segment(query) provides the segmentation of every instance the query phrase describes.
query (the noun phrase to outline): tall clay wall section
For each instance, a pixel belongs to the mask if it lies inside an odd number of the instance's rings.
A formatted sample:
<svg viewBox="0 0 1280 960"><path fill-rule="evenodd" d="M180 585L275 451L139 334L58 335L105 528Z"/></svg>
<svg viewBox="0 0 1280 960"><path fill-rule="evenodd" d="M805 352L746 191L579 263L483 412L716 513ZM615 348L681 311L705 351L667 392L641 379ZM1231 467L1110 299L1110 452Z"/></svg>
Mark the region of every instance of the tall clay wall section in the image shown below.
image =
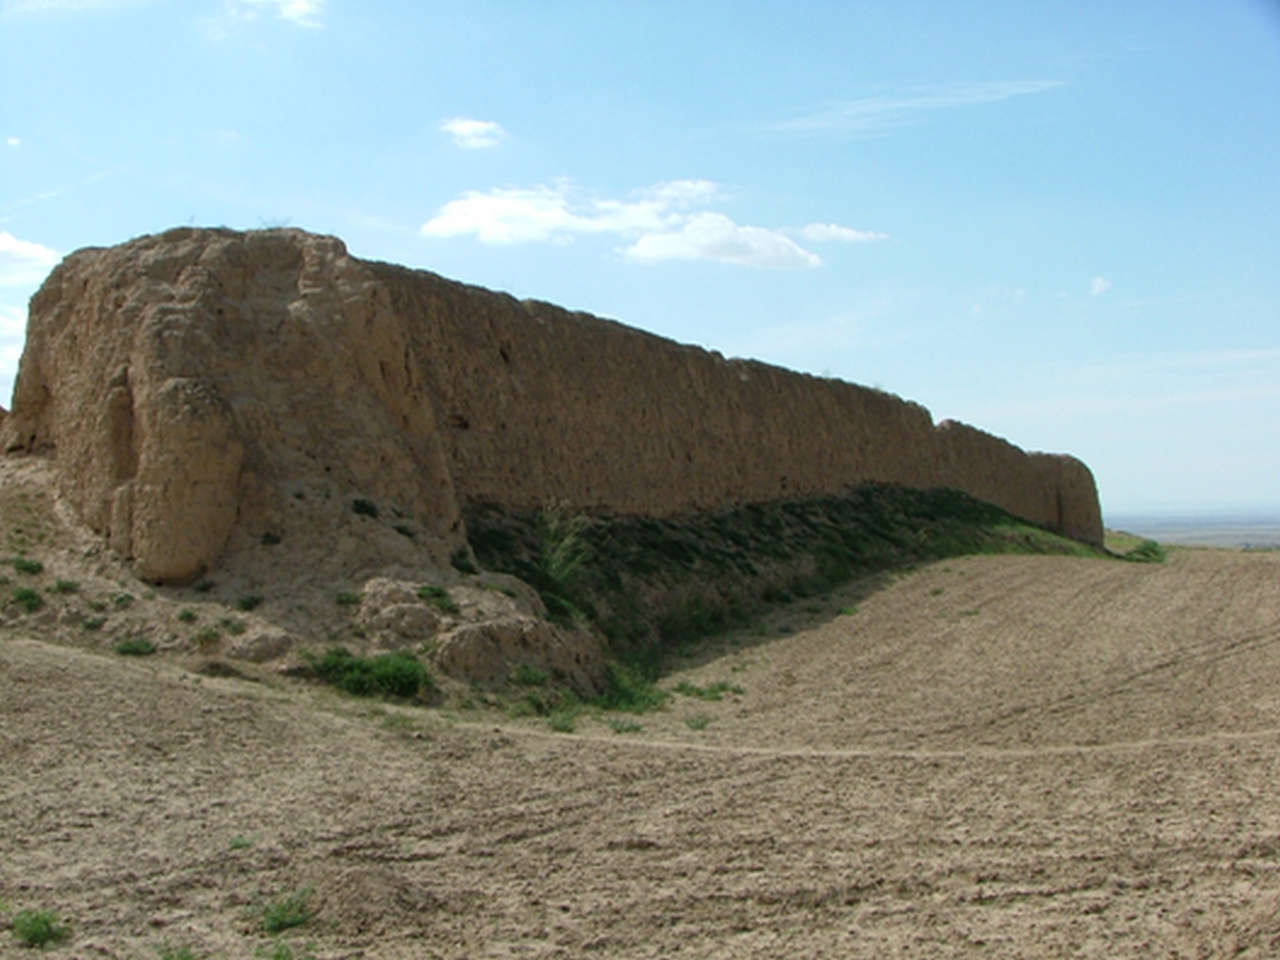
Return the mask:
<svg viewBox="0 0 1280 960"><path fill-rule="evenodd" d="M329 523L318 503L360 493L389 504L423 534L413 542L437 560L462 544L461 505L481 501L522 509L556 503L583 510L662 515L756 501L831 493L868 480L957 488L1080 540L1102 542L1097 494L1088 467L1070 457L1028 453L971 427L948 422L935 426L925 408L881 392L685 346L605 320L456 283L425 272L351 258L339 240L289 230L257 232L181 229L67 257L34 298L12 414L0 421L0 437L9 451L46 451L54 455L63 492L84 519L154 580L187 580L213 565L224 548L269 529L313 535ZM380 549L408 549L394 534Z"/></svg>

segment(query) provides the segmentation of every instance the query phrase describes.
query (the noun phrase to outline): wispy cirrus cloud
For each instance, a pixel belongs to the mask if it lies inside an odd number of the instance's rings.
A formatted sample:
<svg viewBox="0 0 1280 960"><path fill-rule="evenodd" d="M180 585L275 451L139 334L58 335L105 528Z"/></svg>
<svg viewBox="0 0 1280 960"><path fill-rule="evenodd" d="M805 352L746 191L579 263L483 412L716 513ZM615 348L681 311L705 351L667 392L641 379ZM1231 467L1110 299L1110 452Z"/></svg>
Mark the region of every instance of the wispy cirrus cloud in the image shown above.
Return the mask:
<svg viewBox="0 0 1280 960"><path fill-rule="evenodd" d="M484 121L463 117L453 117L440 124L440 130L451 137L455 146L464 149L485 149L496 147L506 136L505 131L499 123L492 121Z"/></svg>
<svg viewBox="0 0 1280 960"><path fill-rule="evenodd" d="M322 17L327 0L224 0L219 13L202 21L207 35L216 42L229 38L237 27L271 17L305 28L316 29L323 27Z"/></svg>
<svg viewBox="0 0 1280 960"><path fill-rule="evenodd" d="M857 98L832 102L818 109L767 127L770 132L804 135L833 134L868 138L882 136L893 130L918 121L931 112L993 103L1048 91L1064 85L1061 80L1020 80L919 88L900 94Z"/></svg>
<svg viewBox="0 0 1280 960"><path fill-rule="evenodd" d="M439 238L473 236L483 244L500 245L536 242L567 243L582 235L613 235L625 242L619 251L625 259L642 263L682 260L707 260L760 268L810 268L822 265L821 257L798 244L789 234L811 232L816 240L843 240L879 236L830 224L812 224L798 231L739 224L723 212L707 209L720 195L719 185L707 180L680 180L660 183L634 192L625 199L601 198L576 188L569 180L523 188L497 188L487 191L470 191L444 205L420 230L424 236Z"/></svg>
<svg viewBox="0 0 1280 960"><path fill-rule="evenodd" d="M1113 285L1111 281L1101 276L1096 276L1091 279L1089 289L1090 296L1096 297L1106 293L1111 289Z"/></svg>

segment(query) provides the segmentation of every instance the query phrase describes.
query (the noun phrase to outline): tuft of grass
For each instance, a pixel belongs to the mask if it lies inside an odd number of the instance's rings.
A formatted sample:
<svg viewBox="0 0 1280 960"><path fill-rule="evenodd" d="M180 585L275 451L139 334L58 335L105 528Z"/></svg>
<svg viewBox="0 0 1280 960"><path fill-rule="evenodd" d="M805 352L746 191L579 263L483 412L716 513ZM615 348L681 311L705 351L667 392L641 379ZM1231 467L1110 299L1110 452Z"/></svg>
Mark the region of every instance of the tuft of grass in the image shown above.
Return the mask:
<svg viewBox="0 0 1280 960"><path fill-rule="evenodd" d="M44 601L39 592L31 588L22 587L12 591L12 600L27 613L33 613L41 609L44 605Z"/></svg>
<svg viewBox="0 0 1280 960"><path fill-rule="evenodd" d="M319 657L304 657L316 676L348 693L359 696L380 695L409 698L415 696L425 687L430 687L430 679L424 666L410 654L400 651L383 654L370 658L355 656L343 647L334 646Z"/></svg>
<svg viewBox="0 0 1280 960"><path fill-rule="evenodd" d="M655 686L656 670L650 671L635 665L630 666L611 661L607 666L604 691L593 701L594 705L606 710L634 713L642 713L658 709L667 701L669 694Z"/></svg>
<svg viewBox="0 0 1280 960"><path fill-rule="evenodd" d="M220 633L215 627L209 626L200 630L193 635L192 639L198 648L203 650L213 646L220 638Z"/></svg>
<svg viewBox="0 0 1280 960"><path fill-rule="evenodd" d="M477 574L479 571L470 556L468 549L465 547L460 547L450 555L450 561L455 570L465 574Z"/></svg>
<svg viewBox="0 0 1280 960"><path fill-rule="evenodd" d="M302 948L305 952L295 956L292 948L284 942L276 942L269 950L265 947L261 948L256 952L255 956L264 960L316 960L311 943Z"/></svg>
<svg viewBox="0 0 1280 960"><path fill-rule="evenodd" d="M857 612L857 606L844 606L838 612L838 616L854 616Z"/></svg>
<svg viewBox="0 0 1280 960"><path fill-rule="evenodd" d="M335 602L340 606L358 606L361 601L359 594L351 592L340 592L335 597Z"/></svg>
<svg viewBox="0 0 1280 960"><path fill-rule="evenodd" d="M215 582L209 579L203 579L194 585L193 589L199 592L208 592L216 586Z"/></svg>
<svg viewBox="0 0 1280 960"><path fill-rule="evenodd" d="M351 510L356 514L376 518L379 512L377 506L370 500L363 498L357 498L352 501Z"/></svg>
<svg viewBox="0 0 1280 960"><path fill-rule="evenodd" d="M190 947L185 946L179 947L174 947L167 944L159 948L158 953L160 960L198 960L197 956Z"/></svg>
<svg viewBox="0 0 1280 960"><path fill-rule="evenodd" d="M394 531L409 539L414 539L416 534L415 530L411 526L401 523L393 525Z"/></svg>
<svg viewBox="0 0 1280 960"><path fill-rule="evenodd" d="M260 543L265 546L269 546L278 545L282 540L281 536L277 533L273 531L267 531L262 534Z"/></svg>
<svg viewBox="0 0 1280 960"><path fill-rule="evenodd" d="M461 610L445 588L432 585L424 585L416 592L419 598L433 605L446 614L458 614Z"/></svg>
<svg viewBox="0 0 1280 960"><path fill-rule="evenodd" d="M114 644L113 649L117 654L125 656L142 656L154 654L157 650L155 644L144 638L125 638Z"/></svg>
<svg viewBox="0 0 1280 960"><path fill-rule="evenodd" d="M246 632L247 627L243 621L232 618L221 618L218 624L228 633L234 635L241 635Z"/></svg>
<svg viewBox="0 0 1280 960"><path fill-rule="evenodd" d="M135 601L135 597L127 593L120 593L112 596L112 602L115 607L121 609L130 607Z"/></svg>
<svg viewBox="0 0 1280 960"><path fill-rule="evenodd" d="M548 674L543 670L527 664L520 664L512 669L509 680L513 684L519 686L540 686L545 685L548 679Z"/></svg>
<svg viewBox="0 0 1280 960"><path fill-rule="evenodd" d="M180 622L187 623L194 623L198 618L197 612L188 608L182 610L177 614L177 618Z"/></svg>
<svg viewBox="0 0 1280 960"><path fill-rule="evenodd" d="M682 681L675 686L675 692L685 696L692 697L706 701L719 701L723 699L725 693L740 695L744 693L743 687L723 681L718 681L706 686L698 686L686 681Z"/></svg>
<svg viewBox="0 0 1280 960"><path fill-rule="evenodd" d="M548 724L553 731L563 733L571 733L575 731L576 725L576 711L566 710L555 710L548 717Z"/></svg>
<svg viewBox="0 0 1280 960"><path fill-rule="evenodd" d="M711 719L708 715L699 713L686 717L685 720L686 725L692 730L699 731L704 729L711 723Z"/></svg>
<svg viewBox="0 0 1280 960"><path fill-rule="evenodd" d="M641 732L643 728L639 722L623 717L611 717L606 721L615 734L624 734Z"/></svg>
<svg viewBox="0 0 1280 960"><path fill-rule="evenodd" d="M24 945L30 947L41 947L64 940L69 936L69 928L59 923L57 916L54 912L45 910L23 910L14 915L11 925L15 937Z"/></svg>
<svg viewBox="0 0 1280 960"><path fill-rule="evenodd" d="M242 611L248 612L254 610L264 602L264 598L260 595L254 594L247 594L240 597L237 601L237 607Z"/></svg>
<svg viewBox="0 0 1280 960"><path fill-rule="evenodd" d="M228 844L230 850L236 851L250 848L253 844L252 838L242 835L236 835L231 838Z"/></svg>
<svg viewBox="0 0 1280 960"><path fill-rule="evenodd" d="M79 590L79 583L75 581L63 579L57 579L54 585L54 592L62 595L77 593Z"/></svg>
<svg viewBox="0 0 1280 960"><path fill-rule="evenodd" d="M314 915L314 911L309 908L308 901L314 891L309 887L304 887L284 898L268 905L263 909L262 927L268 934L275 934L307 923Z"/></svg>
<svg viewBox="0 0 1280 960"><path fill-rule="evenodd" d="M99 631L105 623L105 618L101 617L86 617L81 624L82 628L87 631Z"/></svg>
<svg viewBox="0 0 1280 960"><path fill-rule="evenodd" d="M1167 556L1165 549L1156 541L1147 539L1122 554L1122 559L1132 562L1151 563L1165 562Z"/></svg>
<svg viewBox="0 0 1280 960"><path fill-rule="evenodd" d="M39 574L44 570L43 565L40 561L21 556L16 556L10 561L12 566L16 572L29 575Z"/></svg>

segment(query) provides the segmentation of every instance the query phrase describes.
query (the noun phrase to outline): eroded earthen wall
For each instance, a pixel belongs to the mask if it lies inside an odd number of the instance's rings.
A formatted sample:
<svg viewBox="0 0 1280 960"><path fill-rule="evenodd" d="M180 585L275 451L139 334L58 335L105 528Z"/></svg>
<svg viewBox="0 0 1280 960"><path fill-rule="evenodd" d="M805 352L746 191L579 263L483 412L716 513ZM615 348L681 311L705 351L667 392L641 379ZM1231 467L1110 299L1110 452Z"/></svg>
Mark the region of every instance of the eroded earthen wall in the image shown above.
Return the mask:
<svg viewBox="0 0 1280 960"><path fill-rule="evenodd" d="M350 258L339 240L289 230L257 232L181 229L111 248L79 251L56 269L34 299L12 412L0 424L6 449L53 451L63 492L86 520L155 580L190 579L211 565L228 543L275 529L322 536L335 515L323 505L357 493L387 504L421 536L379 544L378 549L442 557L461 543L460 503L482 500L523 509L559 502L575 509L657 514L829 492L868 480L955 487L1090 543L1102 540L1097 495L1087 467L1070 457L1031 454L963 424L934 425L926 409L882 392L686 347L612 322L451 282L427 273Z"/></svg>

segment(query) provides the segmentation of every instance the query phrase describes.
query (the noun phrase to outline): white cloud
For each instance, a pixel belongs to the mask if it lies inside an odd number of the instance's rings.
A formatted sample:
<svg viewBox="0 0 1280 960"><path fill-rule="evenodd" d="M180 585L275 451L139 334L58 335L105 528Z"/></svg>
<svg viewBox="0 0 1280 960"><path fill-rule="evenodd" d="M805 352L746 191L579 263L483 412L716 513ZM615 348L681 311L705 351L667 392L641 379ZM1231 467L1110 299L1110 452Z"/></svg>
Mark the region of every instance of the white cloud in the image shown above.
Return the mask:
<svg viewBox="0 0 1280 960"><path fill-rule="evenodd" d="M21 146L21 139L15 136L6 137L6 145L11 148L17 148Z"/></svg>
<svg viewBox="0 0 1280 960"><path fill-rule="evenodd" d="M1002 101L1015 97L1048 91L1062 85L1061 81L1006 81L923 88L903 95L867 97L837 102L818 110L772 126L774 132L806 134L838 133L868 137L881 136L927 112Z"/></svg>
<svg viewBox="0 0 1280 960"><path fill-rule="evenodd" d="M701 209L716 199L720 190L715 183L703 180L668 181L637 191L626 200L604 199L578 192L566 179L529 188L496 188L487 192L471 191L445 205L420 230L427 237L473 236L485 244L501 245L532 242L569 242L577 235L615 235L628 242L621 252L629 260L649 263L670 260L709 260L758 267L799 268L820 266L821 258L802 247L782 230L738 224L722 213ZM844 239L843 228L824 224Z"/></svg>
<svg viewBox="0 0 1280 960"><path fill-rule="evenodd" d="M4 231L0 231L0 287L26 286L41 283L52 267L58 263L60 256L56 251L36 243L21 240Z"/></svg>
<svg viewBox="0 0 1280 960"><path fill-rule="evenodd" d="M462 117L455 117L442 122L440 129L451 136L455 145L463 149L485 149L497 146L506 135L501 125L496 122L478 120Z"/></svg>
<svg viewBox="0 0 1280 960"><path fill-rule="evenodd" d="M324 11L326 0L224 0L221 13L216 16L204 19L203 24L209 37L218 41L225 40L237 24L257 21L264 15L273 16L302 27L319 28L323 26L321 18Z"/></svg>
<svg viewBox="0 0 1280 960"><path fill-rule="evenodd" d="M764 228L738 225L723 213L703 212L695 215L682 224L677 230L643 235L624 251L628 259L646 262L670 260L709 260L761 268L803 268L820 266L822 262L818 256L804 249L782 233Z"/></svg>
<svg viewBox="0 0 1280 960"><path fill-rule="evenodd" d="M1112 285L1111 281L1101 276L1095 276L1090 282L1090 286L1089 291L1091 296L1099 296L1105 293L1111 289Z"/></svg>
<svg viewBox="0 0 1280 960"><path fill-rule="evenodd" d="M863 243L887 239L887 234L871 231L857 230L830 223L823 223L815 222L807 225L799 231L807 241L818 243L825 242Z"/></svg>
<svg viewBox="0 0 1280 960"><path fill-rule="evenodd" d="M24 310L12 305L0 303L0 405L6 408L10 407L14 382L25 338L26 319Z"/></svg>

